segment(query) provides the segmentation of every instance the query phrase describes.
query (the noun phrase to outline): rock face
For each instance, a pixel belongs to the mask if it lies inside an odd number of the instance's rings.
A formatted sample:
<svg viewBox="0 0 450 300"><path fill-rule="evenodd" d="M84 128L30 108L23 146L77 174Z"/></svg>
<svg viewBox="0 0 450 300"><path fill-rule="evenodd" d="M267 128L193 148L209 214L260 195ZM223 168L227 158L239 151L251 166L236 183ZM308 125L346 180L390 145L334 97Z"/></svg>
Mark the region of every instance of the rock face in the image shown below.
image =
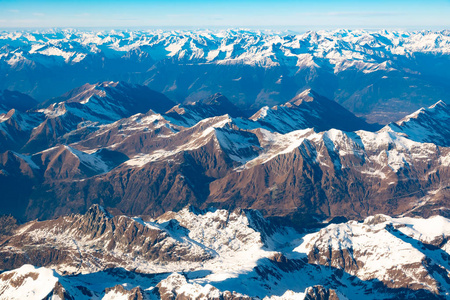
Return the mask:
<svg viewBox="0 0 450 300"><path fill-rule="evenodd" d="M136 287L130 290L126 290L122 285L117 285L113 287L105 289L105 295L102 299L121 299L121 298L129 300L143 300L147 298L144 295L144 290L143 292L141 288L137 287Z"/></svg>
<svg viewBox="0 0 450 300"><path fill-rule="evenodd" d="M239 300L252 299L252 298L238 293L227 291L222 292L216 288L210 285L203 286L196 284L189 284L184 276L179 274L172 274L156 286L155 294L162 300L168 300L199 299L216 299Z"/></svg>
<svg viewBox="0 0 450 300"><path fill-rule="evenodd" d="M2 269L12 269L27 263L39 266L61 266L63 271L72 272L103 270L109 266L130 266L133 260L144 261L158 261L163 264L181 260L195 262L205 261L214 257L214 253L191 242L178 237L185 229L179 226L176 221L152 225L139 219L133 219L125 216L113 217L98 205L94 205L83 215L74 215L62 217L54 220L41 222L31 222L24 226L21 234L10 237L2 243ZM18 249L18 251L10 251L6 249Z"/></svg>
<svg viewBox="0 0 450 300"><path fill-rule="evenodd" d="M334 290L329 290L325 289L321 286L316 286L308 288L305 292L306 292L305 300L339 300L339 298Z"/></svg>
<svg viewBox="0 0 450 300"><path fill-rule="evenodd" d="M193 207L187 207L178 212L168 212L156 219L145 216L140 217L113 216L100 206L94 205L83 215L71 215L48 221L32 221L13 229L0 240L1 269L5 272L0 274L0 298L5 299L23 299L27 297L73 299L267 299L445 299L449 292L450 220L439 215L427 219L406 217L394 218L384 215L377 215L366 218L363 222L350 221L338 224L324 224L322 228L311 229L306 233L300 233L273 220L263 218L261 213L254 211L199 210Z"/></svg>

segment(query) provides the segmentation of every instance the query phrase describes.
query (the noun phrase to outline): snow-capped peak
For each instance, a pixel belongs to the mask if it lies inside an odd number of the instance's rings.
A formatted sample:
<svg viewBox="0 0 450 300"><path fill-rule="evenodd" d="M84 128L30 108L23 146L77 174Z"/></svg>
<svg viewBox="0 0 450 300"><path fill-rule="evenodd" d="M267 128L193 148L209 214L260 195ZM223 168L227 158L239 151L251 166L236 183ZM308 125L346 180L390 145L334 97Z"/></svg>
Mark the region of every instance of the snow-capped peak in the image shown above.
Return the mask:
<svg viewBox="0 0 450 300"><path fill-rule="evenodd" d="M407 116L396 123L392 123L383 128L381 131L392 131L403 135L414 141L421 142L435 143L440 146L449 146L450 130L447 125L450 121L450 110L447 104L441 100L427 108L422 108L415 112Z"/></svg>

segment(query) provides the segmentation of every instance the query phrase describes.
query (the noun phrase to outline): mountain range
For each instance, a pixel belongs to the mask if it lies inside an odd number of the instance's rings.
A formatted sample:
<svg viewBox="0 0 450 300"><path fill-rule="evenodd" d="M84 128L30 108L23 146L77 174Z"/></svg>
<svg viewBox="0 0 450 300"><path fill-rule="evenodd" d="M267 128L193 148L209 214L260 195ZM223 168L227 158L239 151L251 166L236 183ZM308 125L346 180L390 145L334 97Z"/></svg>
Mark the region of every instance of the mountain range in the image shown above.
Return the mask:
<svg viewBox="0 0 450 300"><path fill-rule="evenodd" d="M177 102L196 102L217 92L229 96L232 103L245 110L284 104L302 91L311 88L320 94L339 103L357 115L365 117L368 121L386 124L394 121L422 107L434 104L436 98L448 101L450 75L449 71L450 35L449 31L378 31L344 30L309 32L303 33L238 30L214 31L103 31L50 30L42 31L0 32L0 89L16 90L28 94L41 101L57 96L84 83L110 80L145 85L166 95Z"/></svg>
<svg viewBox="0 0 450 300"><path fill-rule="evenodd" d="M84 215L76 214L45 221L33 221L14 228L8 233L3 232L0 255L2 259L1 269L7 270L0 274L0 292L3 299L35 298L40 299L276 299L446 299L450 288L448 278L448 241L450 220L436 215L428 219L403 217L395 218L384 215L376 215L360 221L350 221L338 224L323 224L324 228L300 233L293 229L264 219L260 213L250 210L199 210L188 206L177 212L168 212L155 219L146 217L113 216L100 206L94 205Z"/></svg>
<svg viewBox="0 0 450 300"><path fill-rule="evenodd" d="M71 30L59 30L42 32L0 32L0 126L0 299L304 299L311 300L364 299L447 299L450 294L450 129L450 110L445 98L448 94L449 32L328 31L300 34L231 30L219 32L148 31L90 32Z"/></svg>
<svg viewBox="0 0 450 300"><path fill-rule="evenodd" d="M86 84L59 97L40 103L33 109L23 112L13 108L0 116L3 153L1 161L3 190L13 200L1 209L3 213L12 213L21 220L55 217L69 213L83 212L96 203L124 214L149 214L155 216L170 210L176 210L190 204L203 209L210 207L256 209L271 217L310 218L307 223L317 219L340 217L361 219L377 213L405 214L413 210L427 216L444 201L448 164L448 130L446 124L450 117L450 111L443 101L383 127L367 123L336 103L308 89L284 104L271 107L263 107L249 118L223 95L216 94L195 103L176 104L163 95L142 86L116 82L103 82L95 84Z"/></svg>

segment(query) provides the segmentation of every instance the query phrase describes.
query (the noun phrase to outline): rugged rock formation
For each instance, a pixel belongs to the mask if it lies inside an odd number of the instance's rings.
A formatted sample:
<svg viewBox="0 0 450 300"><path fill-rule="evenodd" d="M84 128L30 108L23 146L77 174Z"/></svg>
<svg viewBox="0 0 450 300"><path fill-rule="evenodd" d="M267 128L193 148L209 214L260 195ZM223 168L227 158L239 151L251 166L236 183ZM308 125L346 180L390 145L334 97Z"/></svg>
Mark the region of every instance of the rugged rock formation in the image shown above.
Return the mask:
<svg viewBox="0 0 450 300"><path fill-rule="evenodd" d="M185 228L180 226L176 220L160 224L145 223L141 220L123 216L113 217L98 205L94 205L83 215L74 215L62 217L54 220L39 222L34 221L19 228L20 234L4 239L1 245L2 264L1 269L14 269L26 263L38 266L52 266L68 272L79 272L85 270L94 271L117 266L128 267L133 260L158 262L162 264L181 260L195 262L205 261L214 257L214 253L209 250L187 240L177 237L185 232Z"/></svg>
<svg viewBox="0 0 450 300"><path fill-rule="evenodd" d="M325 289L321 286L316 286L308 288L305 292L306 294L304 300L339 300L339 298L334 290L329 290Z"/></svg>
<svg viewBox="0 0 450 300"><path fill-rule="evenodd" d="M0 297L7 299L23 299L32 295L44 300L57 296L63 299L261 299L270 300L295 299L444 299L450 290L449 266L450 220L439 216L427 219L406 217L400 218L378 215L367 218L362 222L351 221L338 224L325 224L323 229L311 229L305 234L263 218L257 211L199 210L189 206L178 212L168 212L155 220L145 216L139 217L112 216L101 207L95 204L85 215L72 215L49 221L27 223L16 228L2 238L0 249L2 269L14 269L0 274ZM37 268L26 263L47 267Z"/></svg>

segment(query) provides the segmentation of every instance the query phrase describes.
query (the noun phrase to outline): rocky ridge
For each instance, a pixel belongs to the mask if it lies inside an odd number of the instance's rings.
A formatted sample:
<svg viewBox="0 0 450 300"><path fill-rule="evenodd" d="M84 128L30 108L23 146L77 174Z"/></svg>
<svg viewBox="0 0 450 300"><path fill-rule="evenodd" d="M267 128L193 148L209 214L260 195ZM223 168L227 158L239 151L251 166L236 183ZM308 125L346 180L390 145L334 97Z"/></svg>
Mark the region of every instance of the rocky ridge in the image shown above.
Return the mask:
<svg viewBox="0 0 450 300"><path fill-rule="evenodd" d="M22 141L23 148L8 149L1 161L1 181L9 198L20 199L16 207L5 207L4 213L12 213L20 219L49 218L70 213L83 212L96 203L125 214L147 214L155 216L171 210L178 210L189 204L204 208L245 208L261 210L268 216L286 216L303 226L319 218L347 217L361 219L377 213L416 214L424 216L444 214L448 195L449 150L445 143L446 121L450 114L443 101L395 124L389 124L377 132L362 130L371 126L336 104L330 109L329 100L310 90L304 92L282 106L262 111L250 118L225 115L213 116L222 112L221 105L228 102L218 94L193 107L198 110L195 116L172 109L163 114L151 110L120 118L114 114L100 122L88 106L94 96L106 89L110 95L123 95L122 88L135 89L118 83L102 83L70 92L63 97L70 99L56 105L74 103L80 105L80 110L60 112L52 103L45 109L23 113L29 119L37 114L46 115L45 120L30 130L29 141ZM112 103L135 103L128 97L105 96L98 98L107 104L102 111L106 114ZM188 122L183 124L174 120L175 113ZM11 118L6 115L1 125L8 123ZM420 121L425 117L435 122ZM23 189L17 189L18 182L22 183ZM198 121L203 112L207 116ZM0 130L7 137L8 131Z"/></svg>
<svg viewBox="0 0 450 300"><path fill-rule="evenodd" d="M90 299L94 297L105 299L190 299L194 298L219 299L336 299L445 299L450 291L448 271L450 220L437 216L428 219L404 217L394 218L384 215L378 215L367 218L362 222L351 221L337 224L323 224L323 228L314 229L301 233L262 217L258 211L199 210L189 206L179 212L169 212L154 220L143 221L149 217L112 216L102 207L95 205L84 215L72 215L49 221L32 222L19 226L1 240L2 269L6 271L0 274L0 296L9 300L32 295L42 298L58 295L62 299Z"/></svg>

